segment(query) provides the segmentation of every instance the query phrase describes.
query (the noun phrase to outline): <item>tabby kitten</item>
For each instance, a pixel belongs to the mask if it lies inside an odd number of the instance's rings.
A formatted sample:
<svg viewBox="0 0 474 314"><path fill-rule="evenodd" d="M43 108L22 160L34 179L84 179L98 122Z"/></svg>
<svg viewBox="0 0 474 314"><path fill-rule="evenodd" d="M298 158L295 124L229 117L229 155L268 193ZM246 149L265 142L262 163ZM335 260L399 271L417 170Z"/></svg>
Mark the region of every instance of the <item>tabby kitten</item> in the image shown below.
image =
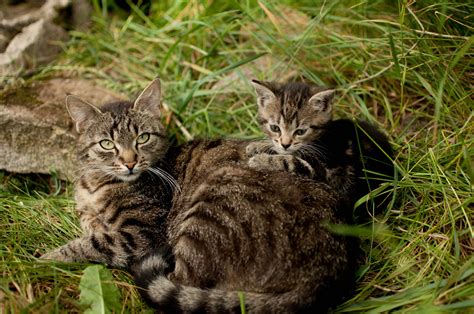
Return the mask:
<svg viewBox="0 0 474 314"><path fill-rule="evenodd" d="M125 266L135 258L140 258L155 247L162 245L166 241L165 222L171 203L173 190L176 186L175 181L167 173L161 159L166 153L169 145L164 127L159 123L160 111L156 109L160 101L160 82L156 79L143 91L134 103L126 102L117 102L98 107L71 95L66 98L67 108L79 134L77 145L77 157L79 165L79 175L75 184L75 201L84 235L42 256L45 259L68 262L94 261L121 267Z"/></svg>
<svg viewBox="0 0 474 314"><path fill-rule="evenodd" d="M337 194L326 184L298 176L293 177L284 172L265 172L249 167L245 149L248 142L217 139L213 140L198 140L170 148L163 158L170 166L169 171L181 188L181 193L175 195L170 213L166 221L170 255L158 250L132 267L132 272L144 298L155 307L167 313L194 312L225 313L240 313L240 302L239 291L241 291L247 311L256 313L299 312L324 310L346 290L353 277L352 272L353 246L349 239L332 234L327 226L344 221L336 215L339 203ZM174 263L168 260L171 253L174 258Z"/></svg>
<svg viewBox="0 0 474 314"><path fill-rule="evenodd" d="M349 206L353 206L354 202L374 189L382 182L393 178L394 169L391 160L393 153L387 137L374 126L364 121L353 121L346 119L332 120L332 101L335 91L303 83L292 83L282 84L254 81L257 97L259 120L263 130L269 138L267 141L250 143L246 148L250 157L249 166L262 170L285 170L326 182L346 200Z"/></svg>

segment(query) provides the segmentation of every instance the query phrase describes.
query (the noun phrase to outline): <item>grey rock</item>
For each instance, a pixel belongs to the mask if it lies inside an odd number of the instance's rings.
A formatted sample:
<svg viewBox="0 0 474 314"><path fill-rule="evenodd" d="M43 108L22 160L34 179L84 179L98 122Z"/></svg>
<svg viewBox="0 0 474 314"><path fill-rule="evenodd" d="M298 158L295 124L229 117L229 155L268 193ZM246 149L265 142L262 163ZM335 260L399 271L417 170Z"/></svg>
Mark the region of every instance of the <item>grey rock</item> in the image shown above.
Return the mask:
<svg viewBox="0 0 474 314"><path fill-rule="evenodd" d="M0 81L8 76L15 76L23 70L35 69L38 65L47 63L53 60L61 50L57 43L68 39L66 29L74 28L84 31L89 25L92 8L89 2L85 0L49 0L43 1L31 0L19 5L9 6L4 3L0 3L0 43Z"/></svg>
<svg viewBox="0 0 474 314"><path fill-rule="evenodd" d="M74 22L84 23L87 15L89 20L92 8L87 0L57 0L37 1L31 0L20 6L10 6L0 5L0 8L5 12L3 18L0 19L0 29L18 30L41 19L51 21L55 20L62 11L68 8L72 8L72 26L79 26Z"/></svg>
<svg viewBox="0 0 474 314"><path fill-rule="evenodd" d="M62 41L68 38L67 33L60 27L44 19L41 19L23 28L22 32L15 36L8 45L4 53L0 54L0 76L12 75L24 69L30 69L35 67L39 64L43 64L53 60L62 49L53 42L58 41Z"/></svg>
<svg viewBox="0 0 474 314"><path fill-rule="evenodd" d="M49 174L55 171L60 178L72 180L75 172L74 165L75 156L74 149L76 136L72 122L67 112L64 101L66 94L76 94L93 103L100 103L127 98L122 95L107 90L96 85L93 81L71 78L56 78L10 88L0 93L0 168L14 173L38 173Z"/></svg>
<svg viewBox="0 0 474 314"><path fill-rule="evenodd" d="M8 45L9 39L5 33L0 32L0 52L4 52L6 48Z"/></svg>

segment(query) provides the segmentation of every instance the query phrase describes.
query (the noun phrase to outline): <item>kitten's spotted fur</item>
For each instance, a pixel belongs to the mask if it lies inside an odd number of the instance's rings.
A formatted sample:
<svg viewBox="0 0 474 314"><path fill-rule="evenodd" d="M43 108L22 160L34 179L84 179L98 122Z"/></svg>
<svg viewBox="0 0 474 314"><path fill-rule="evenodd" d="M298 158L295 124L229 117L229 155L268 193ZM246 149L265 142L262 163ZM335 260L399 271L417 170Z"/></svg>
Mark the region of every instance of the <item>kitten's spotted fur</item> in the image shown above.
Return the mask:
<svg viewBox="0 0 474 314"><path fill-rule="evenodd" d="M67 97L67 107L79 134L77 146L77 157L79 165L79 175L75 184L75 194L76 208L84 235L55 250L43 255L42 258L68 262L78 262L91 261L105 263L116 266L125 266L134 258L140 258L153 249L165 243L165 220L169 211L173 190L175 186L174 181L165 171L161 160L169 146L164 127L158 122L160 113L152 104L159 103L160 82L156 80L143 92L133 104L126 102L118 102L99 107L90 104L72 95Z"/></svg>
<svg viewBox="0 0 474 314"><path fill-rule="evenodd" d="M247 146L247 151L250 157L249 165L260 170L284 170L304 175L308 177L326 182L346 200L350 207L358 199L377 187L384 180L389 180L393 177L392 150L387 138L375 126L363 121L353 121L346 119L332 120L332 101L335 91L303 83L292 83L282 84L267 82L253 81L257 94L259 122L270 140L252 143Z"/></svg>

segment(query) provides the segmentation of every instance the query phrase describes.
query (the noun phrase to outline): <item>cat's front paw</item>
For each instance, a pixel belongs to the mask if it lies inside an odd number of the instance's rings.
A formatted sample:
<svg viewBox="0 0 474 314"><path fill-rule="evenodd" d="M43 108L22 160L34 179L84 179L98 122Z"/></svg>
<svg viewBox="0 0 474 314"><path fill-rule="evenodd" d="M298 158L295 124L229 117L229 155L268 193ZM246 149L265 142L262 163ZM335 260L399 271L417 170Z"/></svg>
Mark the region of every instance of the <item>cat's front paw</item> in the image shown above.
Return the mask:
<svg viewBox="0 0 474 314"><path fill-rule="evenodd" d="M249 159L248 165L252 168L259 170L280 171L280 170L289 171L293 168L293 156L289 155L275 155L263 154L259 154L254 156Z"/></svg>
<svg viewBox="0 0 474 314"><path fill-rule="evenodd" d="M49 261L66 262L74 262L74 259L67 255L64 251L63 247L58 247L60 248L55 249L44 254L40 257L40 259Z"/></svg>

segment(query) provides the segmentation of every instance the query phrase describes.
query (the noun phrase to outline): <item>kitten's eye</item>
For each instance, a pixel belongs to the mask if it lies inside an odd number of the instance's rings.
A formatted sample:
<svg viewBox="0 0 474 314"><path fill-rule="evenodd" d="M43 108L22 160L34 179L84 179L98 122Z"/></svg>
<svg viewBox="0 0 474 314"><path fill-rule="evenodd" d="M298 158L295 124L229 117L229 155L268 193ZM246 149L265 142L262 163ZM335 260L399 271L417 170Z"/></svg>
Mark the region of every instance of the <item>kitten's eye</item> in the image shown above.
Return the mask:
<svg viewBox="0 0 474 314"><path fill-rule="evenodd" d="M298 129L293 133L298 136L304 135L307 131L307 129Z"/></svg>
<svg viewBox="0 0 474 314"><path fill-rule="evenodd" d="M280 132L280 130L279 126L278 126L274 124L273 124L271 125L270 126L270 130L273 132Z"/></svg>
<svg viewBox="0 0 474 314"><path fill-rule="evenodd" d="M103 140L99 142L100 146L104 149L109 150L114 149L115 145L112 141L108 140Z"/></svg>
<svg viewBox="0 0 474 314"><path fill-rule="evenodd" d="M138 136L136 140L137 144L142 144L146 143L149 139L150 138L150 134L148 133L142 133L142 134Z"/></svg>

